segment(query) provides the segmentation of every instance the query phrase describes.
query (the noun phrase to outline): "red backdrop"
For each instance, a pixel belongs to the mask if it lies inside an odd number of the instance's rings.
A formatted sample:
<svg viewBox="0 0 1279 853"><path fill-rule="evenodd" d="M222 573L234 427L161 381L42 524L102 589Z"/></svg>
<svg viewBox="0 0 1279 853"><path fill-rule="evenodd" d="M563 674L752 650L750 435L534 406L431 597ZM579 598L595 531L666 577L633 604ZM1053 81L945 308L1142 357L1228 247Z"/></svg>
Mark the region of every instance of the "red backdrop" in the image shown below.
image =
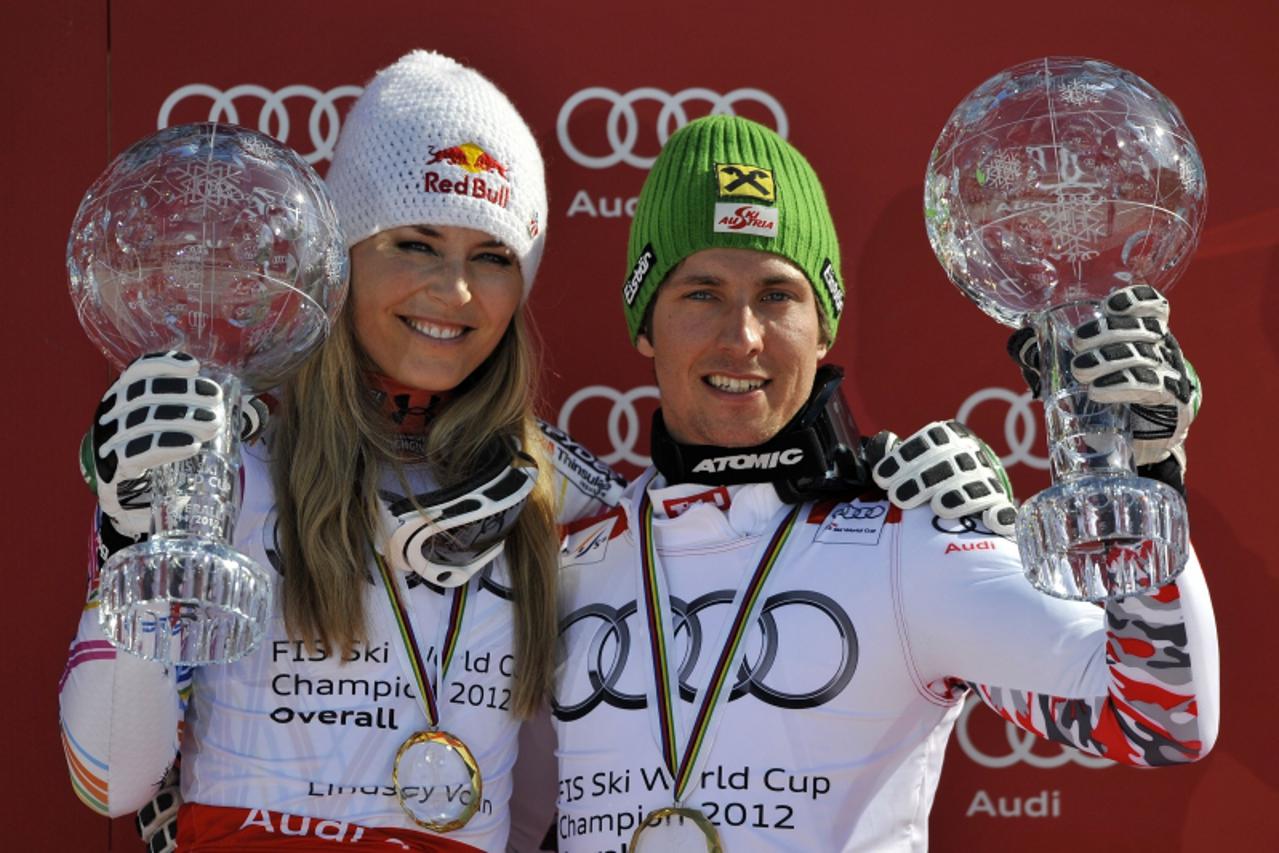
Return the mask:
<svg viewBox="0 0 1279 853"><path fill-rule="evenodd" d="M1223 730L1216 751L1198 766L1154 773L1093 766L1054 747L1025 742L980 708L953 741L932 821L933 849L1026 848L1273 849L1279 838L1279 747L1265 722L1279 703L1279 684L1265 663L1275 648L1267 602L1279 591L1279 563L1264 543L1271 515L1262 487L1278 474L1271 448L1254 441L1279 413L1274 391L1279 349L1279 172L1276 168L1279 6L1268 0L1078 0L1071 4L844 4L793 4L651 0L628 8L491 1L487 4L224 2L214 4L45 0L4 9L3 229L10 295L5 320L4 520L12 527L3 644L5 848L16 850L138 850L131 828L93 816L70 793L57 736L56 685L82 593L83 528L93 500L79 481L74 451L110 372L78 328L68 297L63 257L68 228L82 193L115 153L162 124L219 118L274 132L322 168L354 88L411 47L437 48L483 70L511 95L540 138L550 177L549 249L531 303L547 343L546 413L629 475L643 459L652 404L648 363L628 349L619 305L629 208L664 132L720 103L785 131L823 175L843 244L848 308L831 359L850 370L849 398L865 432L889 426L900 433L961 412L1003 454L1020 495L1044 486L1040 413L1022 408L1020 380L1002 352L1005 334L946 282L925 240L921 180L931 146L955 103L1002 67L1041 55L1091 55L1137 71L1178 104L1199 141L1210 188L1209 223L1198 254L1173 295L1174 329L1205 380L1206 405L1190 443L1189 497L1194 534L1214 592L1223 656Z"/></svg>

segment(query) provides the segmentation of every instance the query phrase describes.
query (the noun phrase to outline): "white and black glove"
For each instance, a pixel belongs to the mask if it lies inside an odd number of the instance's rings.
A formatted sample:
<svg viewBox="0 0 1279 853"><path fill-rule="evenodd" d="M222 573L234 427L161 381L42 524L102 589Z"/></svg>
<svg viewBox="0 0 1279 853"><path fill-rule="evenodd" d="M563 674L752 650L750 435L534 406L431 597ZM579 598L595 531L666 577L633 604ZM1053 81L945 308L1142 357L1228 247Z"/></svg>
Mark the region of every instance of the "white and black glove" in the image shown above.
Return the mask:
<svg viewBox="0 0 1279 853"><path fill-rule="evenodd" d="M136 814L136 826L148 853L170 853L176 849L177 835L177 814L182 802L179 786L179 770L176 762L166 775L156 796Z"/></svg>
<svg viewBox="0 0 1279 853"><path fill-rule="evenodd" d="M891 502L906 510L928 502L936 515L943 518L955 518L978 514L991 532L1011 537L1015 531L1016 512L1011 485L998 457L985 443L962 424L954 420L932 422L902 442L892 433L880 433L868 443L866 453L876 483L885 490Z"/></svg>
<svg viewBox="0 0 1279 853"><path fill-rule="evenodd" d="M82 474L97 495L101 507L119 533L134 538L149 531L151 489L148 471L156 466L188 459L220 431L225 413L220 386L198 375L199 362L180 351L144 355L130 364L104 395L80 450ZM266 405L254 397L242 400L241 439L249 440L265 424Z"/></svg>
<svg viewBox="0 0 1279 853"><path fill-rule="evenodd" d="M1168 329L1169 303L1158 291L1147 285L1135 285L1116 290L1103 302L1103 318L1082 324L1074 333L1071 346L1075 353L1070 366L1077 380L1086 386L1091 401L1129 405L1133 450L1139 474L1164 481L1181 490L1185 461L1183 444L1203 398L1198 377ZM1008 347L1036 397L1040 397L1041 387L1038 351L1033 330L1026 328L1014 333Z"/></svg>

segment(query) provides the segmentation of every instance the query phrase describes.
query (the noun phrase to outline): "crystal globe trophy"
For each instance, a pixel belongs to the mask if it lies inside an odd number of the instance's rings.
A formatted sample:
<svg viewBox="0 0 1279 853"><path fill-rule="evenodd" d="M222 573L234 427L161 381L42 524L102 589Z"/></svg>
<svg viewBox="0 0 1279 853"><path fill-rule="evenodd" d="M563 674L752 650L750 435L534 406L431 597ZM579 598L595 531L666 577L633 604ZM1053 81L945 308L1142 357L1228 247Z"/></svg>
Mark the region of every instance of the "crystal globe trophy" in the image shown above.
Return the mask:
<svg viewBox="0 0 1279 853"><path fill-rule="evenodd" d="M1176 107L1142 78L1104 62L1080 58L1044 58L1009 68L977 87L952 113L931 155L925 181L925 220L930 243L950 278L980 309L1007 326L1035 328L1039 350L1053 485L1023 504L1017 519L1017 538L1027 576L1038 589L1061 598L1100 601L1154 589L1175 579L1187 559L1188 524L1183 498L1169 485L1135 476L1127 407L1093 403L1071 373L1073 329L1100 315L1101 300L1117 288L1144 283L1166 293L1182 272L1197 243L1206 207L1204 171L1195 143Z"/></svg>
<svg viewBox="0 0 1279 853"><path fill-rule="evenodd" d="M101 569L99 611L104 632L116 645L143 657L181 666L230 662L250 652L260 640L272 612L271 574L230 546L239 510L241 396L274 388L323 341L346 295L346 253L333 206L320 178L297 154L266 135L234 126L204 123L170 127L139 141L116 158L85 195L75 217L66 252L71 294L82 327L118 370L145 353L177 349L200 360L201 374L220 385L227 410L223 429L192 458L149 471L152 491L151 533L147 540L116 552Z"/></svg>

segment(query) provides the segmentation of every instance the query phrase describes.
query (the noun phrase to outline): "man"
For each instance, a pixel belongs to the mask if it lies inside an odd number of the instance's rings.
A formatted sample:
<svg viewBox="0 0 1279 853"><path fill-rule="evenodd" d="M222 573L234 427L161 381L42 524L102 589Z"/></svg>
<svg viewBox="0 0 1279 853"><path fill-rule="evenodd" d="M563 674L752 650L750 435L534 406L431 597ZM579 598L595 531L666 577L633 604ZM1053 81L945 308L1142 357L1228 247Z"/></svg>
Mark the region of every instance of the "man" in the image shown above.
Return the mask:
<svg viewBox="0 0 1279 853"><path fill-rule="evenodd" d="M800 153L770 130L740 118L718 116L694 121L670 138L641 192L630 240L631 269L623 293L632 341L653 364L660 395L650 468L628 489L618 509L577 527L565 541L560 595L562 655L552 707L559 743L559 850L753 850L922 850L947 738L969 690L1007 719L1050 739L1128 764L1151 766L1195 761L1210 749L1217 731L1216 628L1196 557L1173 586L1101 607L1047 598L1024 581L1015 543L987 529L1006 526L1007 517L946 524L922 500L948 501L947 484L975 461L952 457L944 471L919 460L955 442L957 425L936 425L901 445L875 468L879 482L909 509L893 508L884 492L846 472L834 484L812 460L830 449L839 416L830 394L831 373L818 366L835 336L843 303L837 240L818 178ZM1151 455L1177 458L1189 416L1182 411ZM970 495L998 484L980 477ZM1159 371L1172 369L1152 346Z"/></svg>

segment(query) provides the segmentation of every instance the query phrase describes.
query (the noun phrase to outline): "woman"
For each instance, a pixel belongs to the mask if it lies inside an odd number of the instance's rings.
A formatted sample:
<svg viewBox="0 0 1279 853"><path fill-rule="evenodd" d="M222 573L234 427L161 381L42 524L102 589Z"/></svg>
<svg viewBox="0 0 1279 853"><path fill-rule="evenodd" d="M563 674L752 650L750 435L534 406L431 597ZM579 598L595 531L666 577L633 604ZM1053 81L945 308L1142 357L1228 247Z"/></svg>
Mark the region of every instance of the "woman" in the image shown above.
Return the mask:
<svg viewBox="0 0 1279 853"><path fill-rule="evenodd" d="M137 809L150 799L180 746L183 807L178 821L181 850L331 847L331 843L423 850L504 849L518 724L544 697L553 662L556 519L587 514L621 490L611 481L553 483L542 434L532 413L536 366L522 309L543 249L546 200L542 161L533 137L505 96L479 74L437 54L414 51L377 75L347 117L328 177L351 256L351 294L331 337L284 389L262 442L245 448L243 501L235 547L280 571L277 613L260 648L239 662L175 672L109 648L89 607L83 615L61 694L64 741L77 792L92 807L112 816ZM157 374L195 377L190 359L166 354L133 365L112 389ZM100 490L99 560L117 548L127 512ZM423 508L465 523L429 541ZM471 786L459 757L470 751L482 785ZM128 413L99 411L99 420L127 422ZM427 770L454 761L441 784ZM98 441L97 464L113 450Z"/></svg>

